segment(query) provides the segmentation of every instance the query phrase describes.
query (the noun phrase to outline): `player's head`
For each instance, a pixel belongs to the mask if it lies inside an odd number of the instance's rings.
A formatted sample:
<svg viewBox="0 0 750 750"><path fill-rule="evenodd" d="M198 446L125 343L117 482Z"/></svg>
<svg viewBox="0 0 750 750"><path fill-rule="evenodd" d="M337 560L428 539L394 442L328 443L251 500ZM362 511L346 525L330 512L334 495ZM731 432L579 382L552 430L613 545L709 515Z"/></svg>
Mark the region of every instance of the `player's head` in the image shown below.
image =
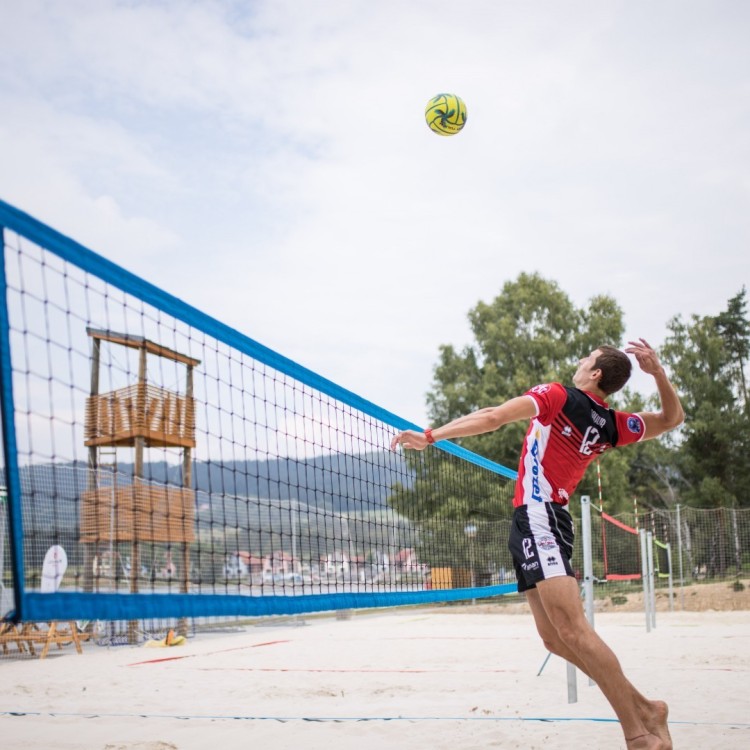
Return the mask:
<svg viewBox="0 0 750 750"><path fill-rule="evenodd" d="M628 356L617 348L609 345L601 345L589 355L579 361L579 366L573 378L574 385L583 389L595 387L605 394L609 395L618 391L626 384L630 377L632 369L632 365Z"/></svg>

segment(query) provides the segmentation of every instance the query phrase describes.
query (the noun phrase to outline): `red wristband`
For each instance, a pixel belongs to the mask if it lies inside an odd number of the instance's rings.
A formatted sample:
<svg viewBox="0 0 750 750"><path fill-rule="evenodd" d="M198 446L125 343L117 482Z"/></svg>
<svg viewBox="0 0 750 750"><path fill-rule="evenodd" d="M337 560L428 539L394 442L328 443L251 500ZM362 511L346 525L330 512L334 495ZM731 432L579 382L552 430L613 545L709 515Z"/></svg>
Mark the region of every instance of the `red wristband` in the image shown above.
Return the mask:
<svg viewBox="0 0 750 750"><path fill-rule="evenodd" d="M430 444L434 444L435 440L432 434L432 430L433 429L429 428L424 431L424 434L429 445Z"/></svg>

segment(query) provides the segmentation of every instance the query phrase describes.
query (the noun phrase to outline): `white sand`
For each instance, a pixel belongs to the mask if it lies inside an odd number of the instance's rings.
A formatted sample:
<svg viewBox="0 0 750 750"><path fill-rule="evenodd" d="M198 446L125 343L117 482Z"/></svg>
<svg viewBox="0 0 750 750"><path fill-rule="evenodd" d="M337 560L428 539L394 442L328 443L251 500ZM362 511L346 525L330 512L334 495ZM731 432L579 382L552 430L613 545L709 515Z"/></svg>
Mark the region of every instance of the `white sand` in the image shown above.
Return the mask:
<svg viewBox="0 0 750 750"><path fill-rule="evenodd" d="M575 750L624 747L620 729L600 692L579 674L577 704L568 704L564 662L554 656L537 678L545 654L529 615L489 614L480 606L354 614L352 619L310 618L304 627L278 623L249 627L242 634L198 635L185 646L166 649L88 646L81 657L69 646L45 659L0 658L0 745L1 749L223 750L236 748L362 750L373 748L444 749L501 748ZM597 629L618 654L629 677L645 694L669 701L675 749L750 748L750 652L747 648L750 612L660 613L656 629L646 634L643 614L597 614Z"/></svg>

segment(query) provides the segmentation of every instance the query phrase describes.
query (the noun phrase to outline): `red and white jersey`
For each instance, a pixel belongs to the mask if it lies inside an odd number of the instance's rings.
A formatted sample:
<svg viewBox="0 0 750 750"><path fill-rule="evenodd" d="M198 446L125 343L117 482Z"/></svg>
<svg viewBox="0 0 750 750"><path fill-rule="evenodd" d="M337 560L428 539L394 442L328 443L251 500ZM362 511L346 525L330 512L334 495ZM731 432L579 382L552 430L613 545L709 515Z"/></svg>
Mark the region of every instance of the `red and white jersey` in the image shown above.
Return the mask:
<svg viewBox="0 0 750 750"><path fill-rule="evenodd" d="M627 445L641 440L645 433L645 423L638 414L620 412L610 409L606 403L591 393L557 383L536 385L526 393L537 405L537 414L531 421L525 439L520 461L514 501L514 507L539 502L553 502L566 505L592 460L611 447Z"/></svg>

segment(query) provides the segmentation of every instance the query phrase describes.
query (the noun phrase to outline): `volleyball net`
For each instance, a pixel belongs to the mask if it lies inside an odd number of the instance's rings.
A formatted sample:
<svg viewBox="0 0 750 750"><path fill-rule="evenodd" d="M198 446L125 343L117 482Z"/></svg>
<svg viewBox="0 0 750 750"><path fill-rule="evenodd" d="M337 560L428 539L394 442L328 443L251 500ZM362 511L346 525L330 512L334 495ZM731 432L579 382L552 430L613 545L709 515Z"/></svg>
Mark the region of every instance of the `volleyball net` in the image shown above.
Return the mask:
<svg viewBox="0 0 750 750"><path fill-rule="evenodd" d="M419 427L318 375L130 273L1 201L2 242L0 332L3 461L0 484L8 489L0 504L0 614L24 620L114 619L232 615L266 615L446 601L516 592L506 540L514 472L449 443L407 456L388 449L394 431Z"/></svg>

